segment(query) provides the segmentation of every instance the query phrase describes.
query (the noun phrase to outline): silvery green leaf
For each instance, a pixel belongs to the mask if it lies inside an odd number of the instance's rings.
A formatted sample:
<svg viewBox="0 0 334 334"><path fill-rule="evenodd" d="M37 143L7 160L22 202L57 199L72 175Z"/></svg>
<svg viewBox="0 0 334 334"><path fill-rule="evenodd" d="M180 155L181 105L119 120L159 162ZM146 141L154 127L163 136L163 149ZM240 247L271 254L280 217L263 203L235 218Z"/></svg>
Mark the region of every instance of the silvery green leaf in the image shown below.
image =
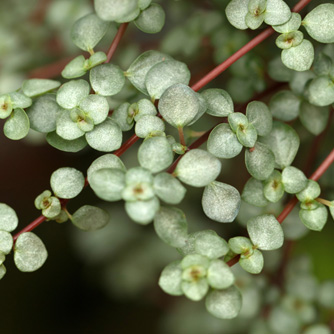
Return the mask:
<svg viewBox="0 0 334 334"><path fill-rule="evenodd" d="M0 96L0 119L4 119L8 117L12 112L13 108L13 104L11 99L9 95L4 95Z"/></svg>
<svg viewBox="0 0 334 334"><path fill-rule="evenodd" d="M74 168L68 167L62 167L53 172L50 179L50 184L53 191L56 196L60 198L68 199L76 197L82 190L85 184L85 180L83 174L79 171Z"/></svg>
<svg viewBox="0 0 334 334"><path fill-rule="evenodd" d="M178 204L182 201L184 197L186 192L186 188L174 177L168 173L159 173L154 177L154 181L153 185L155 193L160 199L169 204Z"/></svg>
<svg viewBox="0 0 334 334"><path fill-rule="evenodd" d="M173 161L173 152L171 146L166 138L167 137L158 136L160 137L151 137L146 139L140 146L138 150L138 160L141 166L149 170L153 173L158 173L170 166Z"/></svg>
<svg viewBox="0 0 334 334"><path fill-rule="evenodd" d="M234 284L235 279L233 274L230 268L226 263L221 260L213 260L210 265L207 272L207 280L210 286L215 289L225 289L229 287L233 284Z"/></svg>
<svg viewBox="0 0 334 334"><path fill-rule="evenodd" d="M237 189L230 185L218 181L214 181L205 187L202 198L202 204L203 210L207 217L215 221L224 223L233 222L237 215L239 210L241 200L240 199L240 195Z"/></svg>
<svg viewBox="0 0 334 334"><path fill-rule="evenodd" d="M27 108L27 114L29 118L30 122L30 127L34 130L39 132L46 133L51 132L56 130L56 120L59 113L61 109L57 103L56 99L54 94L47 94L40 97L35 100L32 105L28 110Z"/></svg>
<svg viewBox="0 0 334 334"><path fill-rule="evenodd" d="M30 80L25 80L22 85L22 90L25 95L29 97L35 97L49 92L59 87L62 84L58 81L47 79L28 79Z"/></svg>
<svg viewBox="0 0 334 334"><path fill-rule="evenodd" d="M145 201L126 202L125 205L125 209L130 218L134 221L140 224L145 225L149 224L152 221L160 206L159 201L156 197L153 197L152 199Z"/></svg>
<svg viewBox="0 0 334 334"><path fill-rule="evenodd" d="M189 185L196 187L203 187L207 185L216 179L220 173L221 169L221 163L218 159L208 152L200 149L193 149L188 152L182 157L177 166L174 173L181 181Z"/></svg>
<svg viewBox="0 0 334 334"><path fill-rule="evenodd" d="M157 111L155 106L150 100L146 99L141 99L136 103L137 107L134 114L134 120L137 122L140 118L141 117L145 115L157 115Z"/></svg>
<svg viewBox="0 0 334 334"><path fill-rule="evenodd" d="M91 52L103 37L106 33L109 27L109 23L101 20L94 12L83 17L76 21L72 27L71 32L71 38L74 44L83 50Z"/></svg>
<svg viewBox="0 0 334 334"><path fill-rule="evenodd" d="M259 250L255 249L253 253L248 257L240 258L239 263L242 268L246 271L252 274L258 274L262 271L264 263L263 255L262 254Z"/></svg>
<svg viewBox="0 0 334 334"><path fill-rule="evenodd" d="M285 66L296 71L305 71L310 69L314 59L314 49L312 44L309 40L304 39L300 45L292 47L288 49L282 50L281 59Z"/></svg>
<svg viewBox="0 0 334 334"><path fill-rule="evenodd" d="M299 147L300 141L298 135L294 129L290 126L281 122L275 121L273 123L273 127L270 134L267 136L263 137L262 141L267 144L270 149L273 153L275 157L275 167L281 169L285 168L287 166L291 165L297 153Z"/></svg>
<svg viewBox="0 0 334 334"><path fill-rule="evenodd" d="M4 265L2 263L0 266L0 280L3 278L6 273L6 269Z"/></svg>
<svg viewBox="0 0 334 334"><path fill-rule="evenodd" d="M206 257L210 259L216 259L221 257L227 254L229 250L229 247L227 243L224 239L217 235L216 231L210 230L205 230L194 233L188 237L188 249L193 248L189 253L196 253Z"/></svg>
<svg viewBox="0 0 334 334"><path fill-rule="evenodd" d="M306 100L301 103L299 118L304 127L311 133L314 135L318 135L325 130L328 122L329 116L329 111L328 107L322 107L316 106L307 102Z"/></svg>
<svg viewBox="0 0 334 334"><path fill-rule="evenodd" d="M225 11L227 18L231 25L238 29L244 30L248 28L245 21L246 16L248 12L248 6L249 0L234 0L230 1L225 10Z"/></svg>
<svg viewBox="0 0 334 334"><path fill-rule="evenodd" d="M52 219L59 215L61 211L61 204L58 198L53 196L50 198L49 206L43 209L42 211L42 215L43 215L49 219Z"/></svg>
<svg viewBox="0 0 334 334"><path fill-rule="evenodd" d="M251 177L247 182L245 185L241 196L244 201L254 206L260 207L264 207L268 205L268 201L265 197L264 194L263 183L255 178Z"/></svg>
<svg viewBox="0 0 334 334"><path fill-rule="evenodd" d="M265 12L265 16L264 20L266 24L271 25L278 25L283 24L289 21L291 17L291 12L289 6L282 0L267 0L267 3Z"/></svg>
<svg viewBox="0 0 334 334"><path fill-rule="evenodd" d="M283 197L284 193L284 186L282 182L282 176L280 172L276 170L274 170L267 180L264 181L264 189L263 187L264 195L268 201L275 203L276 202L277 202Z"/></svg>
<svg viewBox="0 0 334 334"><path fill-rule="evenodd" d="M111 168L104 168L96 170L90 174L90 185L93 190L98 197L104 200L109 201L117 201L122 199L122 192L125 186L125 173L121 169Z"/></svg>
<svg viewBox="0 0 334 334"><path fill-rule="evenodd" d="M46 190L41 193L41 194L37 196L34 202L35 206L38 210L46 208L50 203L50 199L52 195L51 191L47 190Z"/></svg>
<svg viewBox="0 0 334 334"><path fill-rule="evenodd" d="M223 158L227 159L232 158L238 155L241 151L243 147L238 140L237 137L228 124L221 123L217 125L211 132L208 139L207 146L208 151L215 156L219 158Z"/></svg>
<svg viewBox="0 0 334 334"><path fill-rule="evenodd" d="M144 116L140 117L136 123L135 128L135 132L137 136L141 138L145 138L149 136L153 136L157 134L163 133L165 130L165 123L159 117L151 115L142 115Z"/></svg>
<svg viewBox="0 0 334 334"><path fill-rule="evenodd" d="M145 82L146 76L149 70L155 65L160 62L173 59L171 57L163 53L154 50L150 50L143 53L137 58L135 59L126 72L126 76L135 87L144 94L149 95L146 89Z"/></svg>
<svg viewBox="0 0 334 334"><path fill-rule="evenodd" d="M306 227L311 230L317 231L321 231L326 223L327 221L328 216L328 212L325 206L321 204L316 209L312 210L300 209L299 214L299 216L301 220Z"/></svg>
<svg viewBox="0 0 334 334"><path fill-rule="evenodd" d="M210 259L205 256L198 254L189 254L184 257L181 262L181 267L184 269L190 268L194 266L203 267L201 268L206 269L209 267L210 263ZM184 271L183 274L183 278L186 278L192 280L192 275L187 275L190 273Z"/></svg>
<svg viewBox="0 0 334 334"><path fill-rule="evenodd" d="M268 108L265 103L258 101L253 101L249 103L248 104L246 110L246 115L250 124L252 124L255 128L259 136L265 136L269 134L271 130L272 126L272 116Z"/></svg>
<svg viewBox="0 0 334 334"><path fill-rule="evenodd" d="M155 195L152 185L148 183L144 182L139 182L128 185L123 189L122 194L121 193L122 197L125 201L133 202L139 200L145 201L153 198Z"/></svg>
<svg viewBox="0 0 334 334"><path fill-rule="evenodd" d="M207 103L205 99L200 95L202 94L196 93L196 95L199 101L199 109L194 119L188 124L189 126L197 122L205 113L207 109Z"/></svg>
<svg viewBox="0 0 334 334"><path fill-rule="evenodd" d="M89 183L91 182L91 178L93 173L98 170L100 169L107 168L118 169L122 171L126 172L126 169L123 163L120 158L115 155L111 154L106 154L101 156L92 162L87 171L87 179Z"/></svg>
<svg viewBox="0 0 334 334"><path fill-rule="evenodd" d="M314 74L313 79L315 76L330 75L333 69L333 62L330 56L326 54L323 52L319 52L318 54L317 52L313 65L313 71L315 75Z"/></svg>
<svg viewBox="0 0 334 334"><path fill-rule="evenodd" d="M193 121L197 114L200 109L200 105L199 100L194 91L189 87L183 84L174 84L167 89L160 98L158 108L162 116L168 123L177 128L186 126Z"/></svg>
<svg viewBox="0 0 334 334"><path fill-rule="evenodd" d="M260 27L264 20L265 14L266 13L263 13L255 15L252 13L248 12L245 18L246 25L251 29L254 30Z"/></svg>
<svg viewBox="0 0 334 334"><path fill-rule="evenodd" d="M90 77L89 75L91 85L95 92L100 95L105 96L111 96L115 95L121 91L124 86L125 82L125 77L123 72L118 65L111 64L102 64L90 70Z"/></svg>
<svg viewBox="0 0 334 334"><path fill-rule="evenodd" d="M200 278L200 279L193 281L190 282L186 281L182 281L181 286L181 288L185 296L194 301L198 301L202 299L205 296L209 289L209 286L207 281L206 278Z"/></svg>
<svg viewBox="0 0 334 334"><path fill-rule="evenodd" d="M58 90L56 99L58 104L62 107L66 109L72 109L79 105L80 101L87 97L89 95L90 89L88 82L82 79L72 80L62 85Z"/></svg>
<svg viewBox="0 0 334 334"><path fill-rule="evenodd" d="M68 63L65 67L63 71L61 73L62 76L67 79L71 79L83 76L85 73L86 75L87 70L85 67L86 60L84 56L83 55L79 55Z"/></svg>
<svg viewBox="0 0 334 334"><path fill-rule="evenodd" d="M273 172L275 163L275 158L273 153L271 149L266 145L260 142L256 142L254 148L255 149L251 149L245 150L245 161L246 167L248 171L255 179L260 180L266 180L270 175Z"/></svg>
<svg viewBox="0 0 334 334"><path fill-rule="evenodd" d="M307 327L303 334L331 334L331 330L327 325L323 324L314 324L309 327Z"/></svg>
<svg viewBox="0 0 334 334"><path fill-rule="evenodd" d="M138 5L138 0L95 0L94 3L95 10L97 14L102 20L109 21L119 21L123 19L136 10Z"/></svg>
<svg viewBox="0 0 334 334"><path fill-rule="evenodd" d="M243 128L248 126L249 122L248 123L248 118L243 114L239 112L234 112L228 115L228 122L232 130L235 132L237 131L238 127L243 127Z"/></svg>
<svg viewBox="0 0 334 334"><path fill-rule="evenodd" d="M290 80L289 85L293 93L297 95L304 95L304 93L306 86L309 82L312 79L316 77L315 73L314 72L310 70L310 71L297 72L295 71Z"/></svg>
<svg viewBox="0 0 334 334"><path fill-rule="evenodd" d="M125 102L121 104L111 113L113 114L109 117L118 124L122 131L127 131L131 130L134 124L133 118L130 114L130 104L127 102Z"/></svg>
<svg viewBox="0 0 334 334"><path fill-rule="evenodd" d="M154 228L156 232L160 239L172 247L182 247L185 245L187 238L187 232L188 226L186 218L183 212L176 208L172 208L160 207L160 210L156 214L154 218Z"/></svg>
<svg viewBox="0 0 334 334"><path fill-rule="evenodd" d="M315 199L320 196L321 190L319 185L317 181L311 180L307 180L306 186L299 192L296 195L299 201L302 202L309 202Z"/></svg>
<svg viewBox="0 0 334 334"><path fill-rule="evenodd" d="M275 42L277 46L278 47L282 49L290 49L291 47L295 47L301 44L303 40L304 36L302 32L298 31L293 31L291 32L282 34L278 36Z"/></svg>
<svg viewBox="0 0 334 334"><path fill-rule="evenodd" d="M139 183L146 183L152 185L153 183L153 177L151 172L147 169L138 166L130 169L126 172L126 176L125 180L127 185L133 185Z"/></svg>
<svg viewBox="0 0 334 334"><path fill-rule="evenodd" d="M14 140L19 140L25 137L28 133L30 128L30 124L29 119L27 115L23 109L15 109L11 114L9 118L6 121L3 128L4 134L7 138Z"/></svg>
<svg viewBox="0 0 334 334"><path fill-rule="evenodd" d="M334 101L334 84L330 77L326 76L320 76L313 79L308 87L307 93L307 97L310 103L311 103L317 106L326 106L332 104Z"/></svg>
<svg viewBox="0 0 334 334"><path fill-rule="evenodd" d="M138 6L140 10L143 10L147 8L151 4L152 0L138 0Z"/></svg>
<svg viewBox="0 0 334 334"><path fill-rule="evenodd" d="M257 132L255 128L252 124L248 124L248 126L244 127L238 127L236 133L238 139L241 144L246 147L250 148L254 147L255 144L257 139Z"/></svg>
<svg viewBox="0 0 334 334"><path fill-rule="evenodd" d="M166 266L162 272L159 279L159 285L162 289L162 290L171 295L178 296L183 294L183 292L181 288L182 276L182 269L180 265L180 261L175 261Z"/></svg>
<svg viewBox="0 0 334 334"><path fill-rule="evenodd" d="M283 244L284 240L284 236L282 228L280 224L272 214L266 214L255 217L249 220L247 224L247 230L249 234L251 240L255 246L262 250L272 250L280 248Z"/></svg>
<svg viewBox="0 0 334 334"><path fill-rule="evenodd" d="M301 17L299 13L294 13L294 11L291 15L290 20L285 23L280 25L276 25L272 26L273 29L278 32L282 34L283 33L287 33L298 30L301 24Z"/></svg>
<svg viewBox="0 0 334 334"><path fill-rule="evenodd" d="M282 62L281 57L277 57L275 58L269 62L268 69L268 73L270 77L276 81L281 82L290 82L292 75L296 72L286 67Z"/></svg>
<svg viewBox="0 0 334 334"><path fill-rule="evenodd" d="M140 13L140 9L138 7L133 10L133 11L129 13L125 16L115 21L118 23L122 23L134 21L139 15Z"/></svg>
<svg viewBox="0 0 334 334"><path fill-rule="evenodd" d="M221 89L211 88L213 89L208 89L204 90L201 94L207 102L207 108L206 112L211 115L214 116L221 117L225 117L234 112L234 107L233 102L231 97L225 90Z"/></svg>
<svg viewBox="0 0 334 334"><path fill-rule="evenodd" d="M38 236L31 232L26 232L19 235L15 244L14 251L14 261L16 266L20 271L25 272L31 272L36 270L40 268L44 263L48 255L45 247L42 241Z"/></svg>
<svg viewBox="0 0 334 334"><path fill-rule="evenodd" d="M4 203L0 203L0 230L11 232L16 229L16 228L18 224L18 218L15 211L9 206L8 205Z"/></svg>
<svg viewBox="0 0 334 334"><path fill-rule="evenodd" d="M103 63L107 60L107 56L104 52L100 51L96 52L92 55L91 55L89 59L86 60L85 67L88 70L94 67Z"/></svg>
<svg viewBox="0 0 334 334"><path fill-rule="evenodd" d="M109 105L107 100L105 97L94 94L88 96L79 103L79 108L86 113L87 116L92 119L95 125L98 124L102 123L107 117L109 112Z"/></svg>
<svg viewBox="0 0 334 334"><path fill-rule="evenodd" d="M302 171L292 166L288 166L283 169L282 174L282 182L284 186L284 190L288 193L293 194L295 194L301 191L306 187L308 182L306 177Z"/></svg>
<svg viewBox="0 0 334 334"><path fill-rule="evenodd" d="M334 4L326 3L327 4L322 4L313 9L312 11L307 14L302 23L305 28L310 36L317 41L323 43L334 43Z"/></svg>
<svg viewBox="0 0 334 334"><path fill-rule="evenodd" d="M19 92L12 92L8 94L11 100L11 102L13 106L13 108L27 108L31 106L32 104L32 99L29 97Z"/></svg>
<svg viewBox="0 0 334 334"><path fill-rule="evenodd" d="M143 32L152 34L160 32L163 27L165 23L165 13L163 9L159 4L153 3L148 7L141 12L134 22L137 27Z"/></svg>
<svg viewBox="0 0 334 334"><path fill-rule="evenodd" d="M242 297L240 292L234 285L228 288L223 290L213 290L209 292L206 298L205 303L206 308L210 314L218 318L223 319L232 319L238 316L241 309L242 303Z"/></svg>
<svg viewBox="0 0 334 334"><path fill-rule="evenodd" d="M89 145L96 150L104 152L109 152L113 151L117 149L121 146L122 142L122 132L120 128L117 123L115 123L112 119L108 118L104 122L97 125L94 128L91 132L86 133L85 137Z"/></svg>
<svg viewBox="0 0 334 334"><path fill-rule="evenodd" d="M78 127L78 123L73 121L70 116L70 112L67 110L61 110L57 117L56 126L57 126L56 131L57 135L66 140L71 141L69 140L74 140L81 137L86 133Z"/></svg>
<svg viewBox="0 0 334 334"><path fill-rule="evenodd" d="M243 254L245 258L246 257L254 253L253 245L249 238L243 237L234 237L230 239L229 238L228 244L233 253L238 254Z"/></svg>
<svg viewBox="0 0 334 334"><path fill-rule="evenodd" d="M97 207L89 205L84 205L75 212L72 216L71 220L74 225L80 229L84 231L94 231L100 229L104 227L108 224L110 218L108 212Z"/></svg>
<svg viewBox="0 0 334 334"><path fill-rule="evenodd" d="M171 86L178 83L188 85L190 78L190 72L186 64L175 60L167 60L158 63L151 67L147 74L145 78L145 85L148 92L152 99L159 99L166 90Z"/></svg>
<svg viewBox="0 0 334 334"><path fill-rule="evenodd" d="M9 254L12 248L13 244L13 238L11 234L10 233L6 231L0 230L0 252L5 254Z"/></svg>

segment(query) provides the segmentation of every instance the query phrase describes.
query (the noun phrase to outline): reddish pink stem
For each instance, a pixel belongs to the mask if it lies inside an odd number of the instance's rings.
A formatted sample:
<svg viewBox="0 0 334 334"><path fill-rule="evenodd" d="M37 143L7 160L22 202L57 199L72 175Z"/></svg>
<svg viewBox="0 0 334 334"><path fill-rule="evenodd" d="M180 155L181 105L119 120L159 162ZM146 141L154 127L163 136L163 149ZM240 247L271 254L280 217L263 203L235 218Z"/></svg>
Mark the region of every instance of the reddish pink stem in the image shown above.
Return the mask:
<svg viewBox="0 0 334 334"><path fill-rule="evenodd" d="M119 44L127 28L129 23L127 22L128 23L123 23L121 24L109 49L107 55L107 59L105 62L105 63L109 63Z"/></svg>
<svg viewBox="0 0 334 334"><path fill-rule="evenodd" d="M42 215L40 216L32 222L19 232L13 236L14 243L16 241L20 234L27 232L29 232L36 228L38 226L42 223L47 219L45 216Z"/></svg>

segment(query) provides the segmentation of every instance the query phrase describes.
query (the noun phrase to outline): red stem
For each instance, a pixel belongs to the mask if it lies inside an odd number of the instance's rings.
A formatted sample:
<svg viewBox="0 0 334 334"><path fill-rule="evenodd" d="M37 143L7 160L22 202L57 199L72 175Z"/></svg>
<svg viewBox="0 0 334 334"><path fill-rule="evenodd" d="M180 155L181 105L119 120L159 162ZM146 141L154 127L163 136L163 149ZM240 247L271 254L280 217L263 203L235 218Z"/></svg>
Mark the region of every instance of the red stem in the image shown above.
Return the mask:
<svg viewBox="0 0 334 334"><path fill-rule="evenodd" d="M38 226L42 223L47 219L45 216L42 215L40 216L32 222L19 232L13 236L14 243L16 241L20 234L27 232L29 232L36 228Z"/></svg>
<svg viewBox="0 0 334 334"><path fill-rule="evenodd" d="M105 62L105 63L109 63L118 46L127 28L129 23L127 22L128 23L123 23L121 24L109 49L107 55L107 59Z"/></svg>
<svg viewBox="0 0 334 334"><path fill-rule="evenodd" d="M134 134L134 135L131 136L118 150L114 151L114 153L113 154L119 157L120 156L135 143L137 142L139 138L138 136Z"/></svg>

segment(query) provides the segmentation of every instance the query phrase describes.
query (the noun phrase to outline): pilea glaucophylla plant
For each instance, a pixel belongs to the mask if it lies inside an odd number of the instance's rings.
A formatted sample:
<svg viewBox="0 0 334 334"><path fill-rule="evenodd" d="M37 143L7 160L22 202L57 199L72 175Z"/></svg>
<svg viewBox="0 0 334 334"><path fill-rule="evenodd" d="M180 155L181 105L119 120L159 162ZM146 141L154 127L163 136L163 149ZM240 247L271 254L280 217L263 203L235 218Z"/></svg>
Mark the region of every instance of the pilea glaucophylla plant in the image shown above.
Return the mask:
<svg viewBox="0 0 334 334"><path fill-rule="evenodd" d="M300 0L292 10L283 0L233 0L225 4L228 23L238 29L258 29L266 25L270 26L190 87L191 72L186 64L176 57L157 50L148 50L142 53L126 68L110 61L130 21L142 32L152 34L160 32L165 22L165 13L162 6L149 0L94 0L95 12L83 16L72 25L71 38L75 45L90 55L78 55L63 68L59 80L43 79L27 79L17 91L0 96L0 118L5 119L4 134L12 140L23 139L31 129L46 134L46 141L56 149L73 153L89 148L104 153L92 162L85 174L72 167L59 168L51 174L50 189L36 196L35 205L42 215L12 238L10 233L18 226L18 219L14 210L4 203L0 204L0 277L5 275L4 257L13 249L15 265L22 271L33 271L42 266L47 257L47 251L42 241L31 231L45 220L54 220L60 223L70 220L79 229L87 231L103 228L109 221L108 213L101 208L85 204L72 214L67 211L67 202L79 195L85 186L90 186L98 198L107 202L123 201L125 211L134 222L143 225L152 223L159 238L180 253L180 259L169 264L162 271L158 284L168 295L184 295L195 302L204 299L208 312L220 319L234 319L244 309L242 275L230 267L237 263L248 273L259 274L266 264L264 253L282 248L286 234L287 239L301 236L306 229L321 231L328 220L328 210L334 217L334 202L320 198L321 190L317 181L334 160L333 149L311 177L292 165L302 140L291 122L299 117L302 124L311 134L317 135L325 131L334 99L334 43L334 3L320 4L303 16L298 13L312 0ZM281 50L281 59L274 58L269 65L269 74L273 80L286 83L283 89L271 95L268 103L252 98L240 109L235 108L235 87L231 86L232 94L220 87L201 89L275 31L279 33L275 43ZM308 326L315 321L314 297L298 294L297 280L292 274L287 289L290 293L277 306L273 306L265 322L254 325L254 333L288 333L299 333L302 327L309 326L303 333L330 333L325 325ZM192 187L203 188L201 204L204 214L214 222L235 224L237 218L247 230L226 240L211 229L189 233L186 214L177 207L187 196ZM220 180L228 160L244 154L245 167L250 176L241 193L234 186ZM110 27L118 23L118 31L107 54L95 49ZM139 166L128 168L119 157L139 139L140 144L136 153ZM299 220L285 228L280 226L299 200L300 204ZM204 119L215 119L217 124L211 130L195 131ZM285 201L288 196L293 197L279 214L272 207ZM305 316L296 305L306 304L313 316ZM135 132L127 141L123 141L123 132ZM169 40L161 44L167 51L172 44ZM297 318L289 318L289 312L300 312ZM211 34L211 26L197 29ZM218 44L216 35L212 37L214 45ZM280 327L278 318L287 327ZM333 295L333 285L327 289ZM199 148L206 140L208 146Z"/></svg>

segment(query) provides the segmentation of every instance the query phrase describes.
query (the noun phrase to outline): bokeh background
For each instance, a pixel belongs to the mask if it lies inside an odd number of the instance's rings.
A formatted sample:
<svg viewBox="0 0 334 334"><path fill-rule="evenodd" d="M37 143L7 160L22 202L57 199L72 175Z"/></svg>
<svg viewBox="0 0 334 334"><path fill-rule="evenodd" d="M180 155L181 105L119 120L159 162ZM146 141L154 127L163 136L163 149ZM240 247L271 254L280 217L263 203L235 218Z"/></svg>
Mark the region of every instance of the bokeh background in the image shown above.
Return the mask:
<svg viewBox="0 0 334 334"><path fill-rule="evenodd" d="M177 252L166 245L155 235L152 225L142 227L129 220L124 212L123 203L101 204L90 189L86 189L68 205L69 211L74 211L82 204L98 204L110 211L111 223L101 231L87 233L79 231L70 223L58 224L52 221L43 223L35 232L45 242L49 256L44 266L35 273L21 273L14 267L11 254L6 259L7 274L0 283L0 332L6 334L36 333L161 333L171 334L184 333L249 333L246 329L252 318L260 316L260 312L246 313L238 323L217 320L206 313L203 302L195 303L180 297L172 297L163 293L157 284L161 270L170 262L179 258ZM69 33L71 26L76 19L92 11L92 2L87 0L0 0L0 94L17 89L26 77L59 77L59 72L68 60L82 52L70 42ZM215 65L230 55L254 35L251 31L245 34L226 29L223 9L228 1L207 1L166 0L158 2L165 8L167 16L166 25L162 32L156 35L145 35L131 24L113 60L124 69L143 51L150 49L160 49L187 63L195 81ZM17 142L6 139L0 131L0 200L14 208L19 216L19 230L40 215L33 205L35 197L49 187L49 179L52 172L60 167L71 166L85 172L92 161L102 154L90 149L74 154L64 153L47 145L43 135L32 131L26 139ZM212 86L228 89L238 108L242 109L245 102L274 84L267 74L269 61L275 56L274 38L267 41L212 84ZM312 259L313 271L319 282L334 278L334 267L332 257L334 229L333 221L330 217L322 233L297 230L298 240L289 242L291 249L289 256L307 254ZM186 200L180 207L185 211L191 233L200 229L213 229L226 239L246 232L241 223L221 224L210 221L201 210L201 190L189 187ZM294 164L302 169L307 165L311 172L334 146L333 123L316 147L312 146L314 139L297 121L295 126L303 142ZM241 156L231 161L223 161L223 173L218 180L232 184L240 191L249 177ZM324 197L330 199L334 197L334 170L332 166L321 180ZM135 101L138 95L129 87L109 102L114 106L124 100ZM268 271L274 276L279 265L280 251L268 256ZM136 145L123 156L127 167L137 166ZM117 29L116 24L110 30L97 49L106 51ZM202 131L210 128L217 121L211 117L195 125L194 130ZM292 224L299 220L296 211L291 217ZM316 153L310 164L308 159L311 149ZM279 213L282 206L272 209ZM262 97L266 102L271 95ZM288 1L291 6L297 1ZM256 284L261 285L261 277ZM327 321L330 314L323 317Z"/></svg>

